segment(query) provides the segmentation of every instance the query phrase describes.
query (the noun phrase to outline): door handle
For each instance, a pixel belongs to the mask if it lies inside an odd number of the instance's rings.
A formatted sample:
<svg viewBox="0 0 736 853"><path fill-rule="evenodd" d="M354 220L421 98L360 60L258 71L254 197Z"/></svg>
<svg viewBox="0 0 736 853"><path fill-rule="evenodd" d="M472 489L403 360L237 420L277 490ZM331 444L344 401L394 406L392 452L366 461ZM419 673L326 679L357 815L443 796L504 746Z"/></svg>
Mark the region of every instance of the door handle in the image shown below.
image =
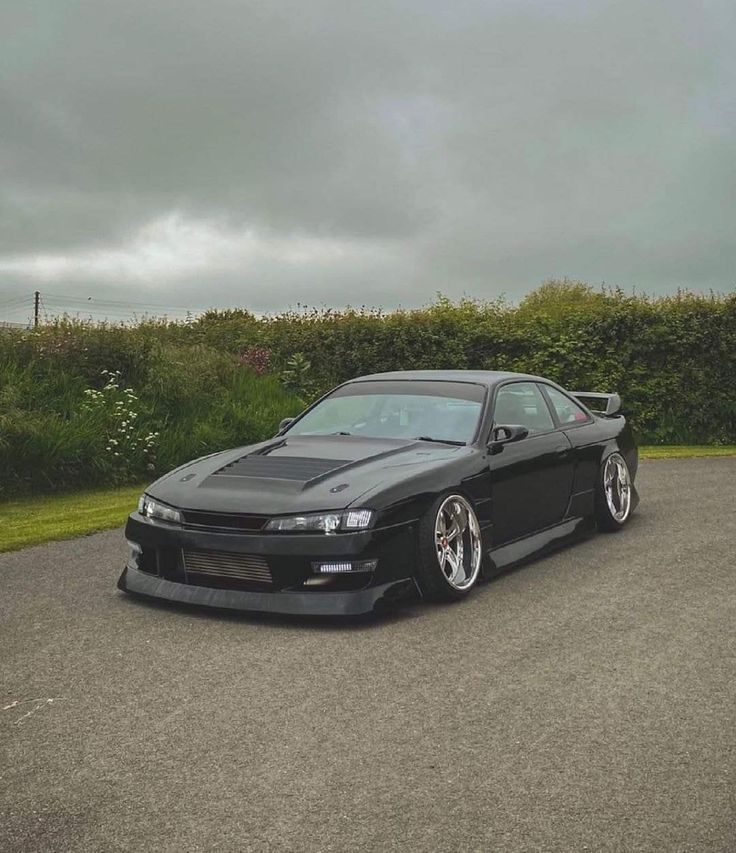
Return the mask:
<svg viewBox="0 0 736 853"><path fill-rule="evenodd" d="M565 445L559 445L553 450L559 458L565 458L570 452L571 448Z"/></svg>

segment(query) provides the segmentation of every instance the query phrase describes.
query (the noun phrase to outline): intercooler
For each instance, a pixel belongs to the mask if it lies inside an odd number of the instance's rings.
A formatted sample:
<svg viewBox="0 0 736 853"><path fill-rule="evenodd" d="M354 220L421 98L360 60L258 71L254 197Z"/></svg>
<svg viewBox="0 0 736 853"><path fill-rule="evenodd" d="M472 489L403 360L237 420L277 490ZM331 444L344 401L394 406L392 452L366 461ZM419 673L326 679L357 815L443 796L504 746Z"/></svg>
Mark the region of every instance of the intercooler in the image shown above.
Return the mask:
<svg viewBox="0 0 736 853"><path fill-rule="evenodd" d="M191 573L206 578L216 578L235 581L241 581L272 586L273 580L269 566L265 559L261 556L229 552L187 549L183 549L182 554L183 563L187 578Z"/></svg>

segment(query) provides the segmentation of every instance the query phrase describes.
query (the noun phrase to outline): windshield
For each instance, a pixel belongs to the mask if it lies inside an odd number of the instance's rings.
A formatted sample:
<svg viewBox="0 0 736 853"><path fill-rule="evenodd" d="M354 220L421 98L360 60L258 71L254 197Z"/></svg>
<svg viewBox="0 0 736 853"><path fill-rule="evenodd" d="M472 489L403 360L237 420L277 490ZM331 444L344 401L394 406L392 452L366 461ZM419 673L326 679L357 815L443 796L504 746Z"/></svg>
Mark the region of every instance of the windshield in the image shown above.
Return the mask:
<svg viewBox="0 0 736 853"><path fill-rule="evenodd" d="M414 380L368 381L350 383L337 389L289 428L287 432L291 435L347 434L375 438L418 438L461 443L472 441L478 427L485 391L484 386L468 383Z"/></svg>

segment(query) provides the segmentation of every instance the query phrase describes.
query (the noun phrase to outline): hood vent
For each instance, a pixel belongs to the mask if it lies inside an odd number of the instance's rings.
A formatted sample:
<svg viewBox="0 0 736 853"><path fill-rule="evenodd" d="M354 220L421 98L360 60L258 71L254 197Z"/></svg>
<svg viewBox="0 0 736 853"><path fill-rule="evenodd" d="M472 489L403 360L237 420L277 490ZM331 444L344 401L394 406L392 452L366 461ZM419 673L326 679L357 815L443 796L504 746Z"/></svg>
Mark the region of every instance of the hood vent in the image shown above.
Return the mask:
<svg viewBox="0 0 736 853"><path fill-rule="evenodd" d="M349 463L351 460L329 459L307 457L250 455L240 458L216 471L214 475L223 475L258 478L263 479L278 479L305 482L328 473Z"/></svg>

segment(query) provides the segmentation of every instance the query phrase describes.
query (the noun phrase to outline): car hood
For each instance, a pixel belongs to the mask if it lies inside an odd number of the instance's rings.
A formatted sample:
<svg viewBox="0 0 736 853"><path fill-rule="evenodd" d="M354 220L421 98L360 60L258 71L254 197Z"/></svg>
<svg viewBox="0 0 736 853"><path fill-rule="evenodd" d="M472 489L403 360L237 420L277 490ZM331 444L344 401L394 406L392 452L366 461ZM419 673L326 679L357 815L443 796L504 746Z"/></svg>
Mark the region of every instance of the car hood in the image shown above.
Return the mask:
<svg viewBox="0 0 736 853"><path fill-rule="evenodd" d="M217 453L191 462L162 477L146 490L151 496L179 508L206 511L265 514L269 515L343 509L353 504L369 491L374 495L382 483L388 484L426 472L428 468L445 464L471 451L467 446L453 446L413 440L360 438L355 436L286 436L258 444Z"/></svg>

